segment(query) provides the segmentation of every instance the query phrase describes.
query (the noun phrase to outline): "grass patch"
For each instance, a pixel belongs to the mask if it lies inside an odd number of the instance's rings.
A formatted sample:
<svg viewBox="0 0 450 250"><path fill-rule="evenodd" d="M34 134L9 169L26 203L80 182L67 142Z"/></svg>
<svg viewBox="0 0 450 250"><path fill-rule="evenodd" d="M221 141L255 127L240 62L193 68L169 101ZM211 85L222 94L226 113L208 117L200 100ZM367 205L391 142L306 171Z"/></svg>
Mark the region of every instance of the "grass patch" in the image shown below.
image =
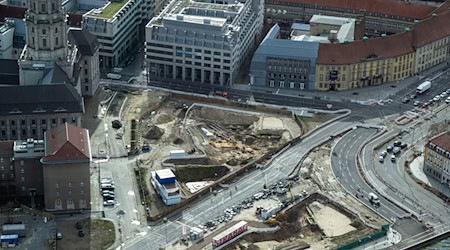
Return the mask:
<svg viewBox="0 0 450 250"><path fill-rule="evenodd" d="M180 167L176 167L175 175L178 181L183 182L201 181L206 180L214 180L223 176L227 174L229 170L224 166L184 166Z"/></svg>
<svg viewBox="0 0 450 250"><path fill-rule="evenodd" d="M114 16L125 4L127 1L128 0L123 0L119 2L110 2L107 7L103 9L101 15L100 13L99 17L107 18L110 18Z"/></svg>
<svg viewBox="0 0 450 250"><path fill-rule="evenodd" d="M91 249L102 250L109 248L115 241L115 230L114 225L111 221L94 219L92 220L91 221Z"/></svg>

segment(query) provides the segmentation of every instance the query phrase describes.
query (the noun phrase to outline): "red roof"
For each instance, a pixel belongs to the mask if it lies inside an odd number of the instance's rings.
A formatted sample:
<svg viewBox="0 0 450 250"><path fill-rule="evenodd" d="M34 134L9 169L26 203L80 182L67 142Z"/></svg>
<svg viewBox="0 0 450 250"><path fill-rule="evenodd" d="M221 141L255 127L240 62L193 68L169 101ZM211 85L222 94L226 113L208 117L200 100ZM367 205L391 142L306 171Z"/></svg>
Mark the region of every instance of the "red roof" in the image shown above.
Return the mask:
<svg viewBox="0 0 450 250"><path fill-rule="evenodd" d="M87 129L80 128L68 123L65 123L48 131L46 135L46 154L42 162L63 161L84 161L90 159L90 151L88 133Z"/></svg>
<svg viewBox="0 0 450 250"><path fill-rule="evenodd" d="M14 150L13 152L14 142L12 141L0 141L0 155L11 155L12 157Z"/></svg>
<svg viewBox="0 0 450 250"><path fill-rule="evenodd" d="M5 17L19 18L24 18L25 16L26 8L16 7L14 6L0 5L0 21L4 22Z"/></svg>
<svg viewBox="0 0 450 250"><path fill-rule="evenodd" d="M390 0L278 0L284 2L300 3L313 5L320 6L327 6L336 8L357 10L360 11L364 10L368 12L386 14L395 16L408 17L418 19L423 19L433 11L437 8L435 7L423 4L408 3L404 1Z"/></svg>
<svg viewBox="0 0 450 250"><path fill-rule="evenodd" d="M363 61L363 59L387 58L397 56L404 55L412 52L415 50L412 46L412 36L411 32L405 32L385 37L387 38L377 38L366 41L361 40L353 42L347 44L343 43L335 44L327 44L323 43L319 44L319 49L317 61L318 64L340 65L341 64L351 64Z"/></svg>
<svg viewBox="0 0 450 250"><path fill-rule="evenodd" d="M434 138L429 142L432 143L444 150L448 152L450 152L450 132L446 132Z"/></svg>
<svg viewBox="0 0 450 250"><path fill-rule="evenodd" d="M428 44L434 41L441 39L450 35L450 13L448 10L439 14L434 17L430 17L426 19L415 25L413 30L414 38L414 43L415 48L419 48L426 44Z"/></svg>

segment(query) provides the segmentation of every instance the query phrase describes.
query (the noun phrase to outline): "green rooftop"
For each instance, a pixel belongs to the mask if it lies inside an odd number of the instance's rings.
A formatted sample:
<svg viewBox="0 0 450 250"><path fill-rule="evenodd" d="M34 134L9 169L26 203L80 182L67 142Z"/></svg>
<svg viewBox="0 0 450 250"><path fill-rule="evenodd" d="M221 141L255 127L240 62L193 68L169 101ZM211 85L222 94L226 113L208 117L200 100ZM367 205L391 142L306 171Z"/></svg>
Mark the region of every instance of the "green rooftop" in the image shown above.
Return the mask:
<svg viewBox="0 0 450 250"><path fill-rule="evenodd" d="M127 0L123 0L121 1L115 2L111 2L103 9L102 10L101 14L98 14L97 17L106 18L108 19L114 16L127 2Z"/></svg>

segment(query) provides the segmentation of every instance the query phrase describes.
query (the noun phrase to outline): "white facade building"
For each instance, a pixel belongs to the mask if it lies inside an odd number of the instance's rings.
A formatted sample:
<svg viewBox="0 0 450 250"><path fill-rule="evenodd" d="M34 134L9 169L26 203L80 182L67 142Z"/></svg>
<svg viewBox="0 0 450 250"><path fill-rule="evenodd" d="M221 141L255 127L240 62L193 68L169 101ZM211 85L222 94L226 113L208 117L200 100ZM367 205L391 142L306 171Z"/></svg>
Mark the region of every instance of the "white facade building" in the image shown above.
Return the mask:
<svg viewBox="0 0 450 250"><path fill-rule="evenodd" d="M100 43L100 67L105 68L116 67L129 56L129 53L138 46L139 32L139 28L142 18L142 13L143 6L149 6L142 0L123 0L109 2L103 7L99 9L94 9L83 15L83 28L95 35Z"/></svg>
<svg viewBox="0 0 450 250"><path fill-rule="evenodd" d="M173 0L158 16L153 18L146 26L146 57L150 80L195 82L208 84L225 85L231 85L236 78L242 65L261 33L263 24L263 18L264 0L223 1L223 3L213 3L205 1L179 0Z"/></svg>

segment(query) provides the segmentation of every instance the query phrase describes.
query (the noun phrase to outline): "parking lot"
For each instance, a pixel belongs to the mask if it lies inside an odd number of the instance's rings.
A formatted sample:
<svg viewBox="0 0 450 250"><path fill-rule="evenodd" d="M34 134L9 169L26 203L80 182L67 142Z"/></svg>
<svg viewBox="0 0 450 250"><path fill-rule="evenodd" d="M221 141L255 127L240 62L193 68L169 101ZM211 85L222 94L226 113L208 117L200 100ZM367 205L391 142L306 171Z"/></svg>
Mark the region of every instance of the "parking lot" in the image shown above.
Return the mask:
<svg viewBox="0 0 450 250"><path fill-rule="evenodd" d="M90 249L90 219L85 219L81 220L74 218L68 218L57 218L57 232L62 233L62 239L57 240L57 249L67 250ZM79 222L78 227L76 226Z"/></svg>

